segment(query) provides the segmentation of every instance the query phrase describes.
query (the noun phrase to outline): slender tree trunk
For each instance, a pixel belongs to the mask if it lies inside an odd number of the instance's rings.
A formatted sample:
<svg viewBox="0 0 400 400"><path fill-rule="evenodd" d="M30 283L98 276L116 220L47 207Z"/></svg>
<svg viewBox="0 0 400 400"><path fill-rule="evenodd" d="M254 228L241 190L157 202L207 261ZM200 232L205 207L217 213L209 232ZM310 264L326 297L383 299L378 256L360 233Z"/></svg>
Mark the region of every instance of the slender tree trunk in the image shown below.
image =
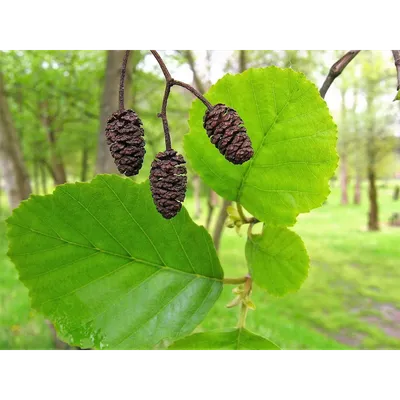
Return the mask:
<svg viewBox="0 0 400 400"><path fill-rule="evenodd" d="M117 51L111 50L107 52L107 58L103 94L100 113L100 128L98 138L98 143L96 167L96 173L113 173L117 172L117 169L112 158L107 145L104 133L107 121L111 114L118 110L120 74L122 62L125 52L120 50ZM130 82L128 78L131 74L131 61L133 57L133 53L131 52L129 62L127 68L127 76L125 84L125 101L127 102L129 98L130 88L129 90ZM124 107L128 108L127 103Z"/></svg>
<svg viewBox="0 0 400 400"><path fill-rule="evenodd" d="M35 158L33 161L33 177L32 175L33 181L33 187L34 193L38 194L39 192L39 163Z"/></svg>
<svg viewBox="0 0 400 400"><path fill-rule="evenodd" d="M227 207L233 203L229 200L224 199L223 203L219 212L214 231L213 236L214 245L217 252L218 252L220 245L221 239L227 216Z"/></svg>
<svg viewBox="0 0 400 400"><path fill-rule="evenodd" d="M341 155L340 166L340 173L341 193L341 204L343 205L347 205L348 203L348 173L347 158L346 154Z"/></svg>
<svg viewBox="0 0 400 400"><path fill-rule="evenodd" d="M376 178L375 172L373 168L369 166L368 172L368 176L369 188L368 192L369 196L369 202L368 225L368 231L379 231L379 213L377 197Z"/></svg>
<svg viewBox="0 0 400 400"><path fill-rule="evenodd" d="M211 188L209 191L208 200L207 205L208 203L208 208L207 215L206 224L205 226L207 230L209 230L211 225L213 213L215 209L218 205L218 195Z"/></svg>
<svg viewBox="0 0 400 400"><path fill-rule="evenodd" d="M89 151L88 144L86 140L85 140L83 144L82 151L81 171L81 181L84 182L87 180L88 169L88 165Z"/></svg>
<svg viewBox="0 0 400 400"><path fill-rule="evenodd" d="M41 122L46 131L47 135L47 139L49 144L50 156L50 163L51 173L53 177L54 182L55 186L67 182L67 178L64 163L61 155L58 148L57 143L57 134L54 129L53 124L53 118L51 118L48 112L48 105L45 101L44 103L40 104L40 114Z"/></svg>
<svg viewBox="0 0 400 400"><path fill-rule="evenodd" d="M3 76L0 72L0 166L4 178L5 188L7 195L10 209L17 207L21 201L29 197L31 189L28 173L24 162L19 140L13 123L11 114L5 94Z"/></svg>
<svg viewBox="0 0 400 400"><path fill-rule="evenodd" d="M40 165L40 172L41 184L42 194L47 194L47 185L46 168L43 162L41 162Z"/></svg>
<svg viewBox="0 0 400 400"><path fill-rule="evenodd" d="M194 175L192 180L194 196L195 204L194 218L196 219L200 218L202 210L201 205L201 181L199 176L198 175Z"/></svg>
<svg viewBox="0 0 400 400"><path fill-rule="evenodd" d="M57 141L55 132L51 128L46 122L48 133L48 137L50 149L50 153L51 167L53 171L54 180L54 184L57 185L67 182L67 178L64 163L62 158L57 148Z"/></svg>
<svg viewBox="0 0 400 400"><path fill-rule="evenodd" d="M361 175L358 173L356 173L355 177L354 194L354 198L353 200L354 204L358 205L361 204L361 186L362 182Z"/></svg>

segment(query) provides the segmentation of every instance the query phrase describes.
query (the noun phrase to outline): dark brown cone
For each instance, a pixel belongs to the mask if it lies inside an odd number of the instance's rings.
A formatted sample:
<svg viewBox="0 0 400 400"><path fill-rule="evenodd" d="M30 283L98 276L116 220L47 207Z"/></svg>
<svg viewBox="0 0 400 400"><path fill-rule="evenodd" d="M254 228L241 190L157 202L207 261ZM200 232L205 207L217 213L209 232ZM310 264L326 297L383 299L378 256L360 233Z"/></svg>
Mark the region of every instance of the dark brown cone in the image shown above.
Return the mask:
<svg viewBox="0 0 400 400"><path fill-rule="evenodd" d="M204 116L204 126L211 141L225 157L229 161L235 164L242 164L250 159L254 153L251 142L246 129L243 124L243 121L235 110L223 104L216 104L211 110L207 110Z"/></svg>
<svg viewBox="0 0 400 400"><path fill-rule="evenodd" d="M116 165L120 173L128 176L137 175L142 166L145 153L144 131L142 127L142 122L133 110L120 110L112 114L107 123L105 134L110 151Z"/></svg>
<svg viewBox="0 0 400 400"><path fill-rule="evenodd" d="M187 181L186 172L185 161L182 155L178 154L175 150L171 149L157 154L155 160L152 162L150 174L150 183L153 199L158 212L162 214L164 218L169 219L174 217L180 210L185 197Z"/></svg>

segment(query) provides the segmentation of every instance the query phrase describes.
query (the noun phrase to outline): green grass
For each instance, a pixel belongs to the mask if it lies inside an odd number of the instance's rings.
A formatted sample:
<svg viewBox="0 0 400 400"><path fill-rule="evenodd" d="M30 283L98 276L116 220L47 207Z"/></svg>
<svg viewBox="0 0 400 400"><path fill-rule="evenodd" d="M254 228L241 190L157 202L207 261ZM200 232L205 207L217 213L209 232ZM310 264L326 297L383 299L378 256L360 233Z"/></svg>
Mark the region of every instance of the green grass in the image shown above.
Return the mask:
<svg viewBox="0 0 400 400"><path fill-rule="evenodd" d="M255 286L253 296L257 309L249 313L247 321L248 328L269 338L285 349L330 349L351 348L378 349L400 349L400 228L388 227L386 223L392 212L400 210L400 202L392 202L392 187L379 188L382 228L381 232L367 232L365 228L367 220L367 200L365 187L362 206L350 205L341 207L338 188L334 188L325 206L301 216L293 229L303 238L311 259L311 268L306 282L298 292L281 298L271 297ZM244 254L245 228L241 238L231 229L226 229L221 246L221 260L227 277L242 276L246 271ZM220 299L199 330L228 327L236 323L238 309L225 309L232 296L231 287L226 287Z"/></svg>
<svg viewBox="0 0 400 400"><path fill-rule="evenodd" d="M365 187L361 206L339 206L339 188L333 188L331 196L323 207L301 216L293 229L302 236L311 258L311 267L308 279L298 292L281 298L271 297L255 286L253 293L253 299L257 307L257 311L250 311L247 320L247 328L267 337L285 349L339 349L354 348L377 349L400 349L400 228L387 227L386 222L393 211L400 212L400 202L392 202L392 186L379 188L380 211L382 224L382 232L367 232L365 228L367 219L367 200ZM0 348L52 348L49 331L43 317L30 310L28 292L18 280L16 271L5 255L7 246L5 241L4 224L0 223ZM227 277L242 276L247 271L244 256L245 228L240 238L232 229L226 229L221 246L221 261ZM237 324L238 308L228 309L224 306L232 299L232 286L227 286L216 304L198 330L228 328ZM193 210L193 202L190 198L185 202L189 211Z"/></svg>

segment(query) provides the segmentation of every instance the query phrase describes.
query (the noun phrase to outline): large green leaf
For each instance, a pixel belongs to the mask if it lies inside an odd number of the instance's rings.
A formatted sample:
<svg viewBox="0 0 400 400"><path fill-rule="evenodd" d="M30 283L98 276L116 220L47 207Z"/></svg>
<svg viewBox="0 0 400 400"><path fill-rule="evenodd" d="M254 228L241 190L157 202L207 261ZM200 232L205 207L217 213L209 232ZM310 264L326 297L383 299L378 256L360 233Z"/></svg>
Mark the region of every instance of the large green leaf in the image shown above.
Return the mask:
<svg viewBox="0 0 400 400"><path fill-rule="evenodd" d="M245 250L247 262L253 279L256 284L265 289L273 295L282 296L289 292L297 291L306 278L308 273L309 265L309 258L304 245L300 237L294 232L286 228L268 226L264 226L262 233L249 236L247 241Z"/></svg>
<svg viewBox="0 0 400 400"><path fill-rule="evenodd" d="M168 348L171 350L279 350L280 348L270 341L243 328L223 331L213 331L201 333L197 333L177 341Z"/></svg>
<svg viewBox="0 0 400 400"><path fill-rule="evenodd" d="M8 220L9 255L19 270L21 280L28 287L34 308L44 313L55 325L61 336L72 344L87 347L123 349L136 348L150 348L165 338L178 338L191 332L203 319L221 293L223 273L210 237L205 228L195 225L184 208L173 220L165 220L155 209L147 182L139 185L126 178L108 175L99 175L90 183L65 184L57 187L53 195L33 196L16 209Z"/></svg>
<svg viewBox="0 0 400 400"><path fill-rule="evenodd" d="M224 103L237 111L244 121L255 150L253 158L245 164L238 166L229 163L210 142L202 123L205 107L198 100L194 103L190 113L190 133L186 135L184 144L186 153L193 167L209 186L225 198L239 202L252 214L260 220L277 225L289 226L294 224L299 213L307 212L321 205L329 193L328 181L335 171L338 159L336 149L337 130L325 102L320 96L317 87L302 74L289 69L282 69L275 67L251 69L237 75L226 75L211 88L206 96L212 103Z"/></svg>

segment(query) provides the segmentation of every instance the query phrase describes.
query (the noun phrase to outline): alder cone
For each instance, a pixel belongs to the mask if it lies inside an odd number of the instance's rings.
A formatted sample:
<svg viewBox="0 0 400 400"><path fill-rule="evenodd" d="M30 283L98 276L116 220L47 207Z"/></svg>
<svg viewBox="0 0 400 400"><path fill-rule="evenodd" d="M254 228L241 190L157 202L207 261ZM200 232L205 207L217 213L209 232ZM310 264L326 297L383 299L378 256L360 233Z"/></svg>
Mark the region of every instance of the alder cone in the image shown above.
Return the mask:
<svg viewBox="0 0 400 400"><path fill-rule="evenodd" d="M144 129L142 127L142 122L138 116L133 110L128 109L126 110L120 110L116 112L108 119L106 127L105 134L110 151L116 165L120 173L129 176L138 174L142 166L145 153Z"/></svg>
<svg viewBox="0 0 400 400"><path fill-rule="evenodd" d="M207 110L204 116L204 126L211 141L225 157L226 159L234 164L242 164L247 161L253 156L254 152L251 141L244 126L243 121L235 110L223 104L216 104L211 110Z"/></svg>
<svg viewBox="0 0 400 400"><path fill-rule="evenodd" d="M187 181L185 161L182 155L178 154L175 150L171 149L157 154L155 160L152 162L150 174L150 185L154 202L158 211L164 218L169 219L173 218L180 210L185 197Z"/></svg>

